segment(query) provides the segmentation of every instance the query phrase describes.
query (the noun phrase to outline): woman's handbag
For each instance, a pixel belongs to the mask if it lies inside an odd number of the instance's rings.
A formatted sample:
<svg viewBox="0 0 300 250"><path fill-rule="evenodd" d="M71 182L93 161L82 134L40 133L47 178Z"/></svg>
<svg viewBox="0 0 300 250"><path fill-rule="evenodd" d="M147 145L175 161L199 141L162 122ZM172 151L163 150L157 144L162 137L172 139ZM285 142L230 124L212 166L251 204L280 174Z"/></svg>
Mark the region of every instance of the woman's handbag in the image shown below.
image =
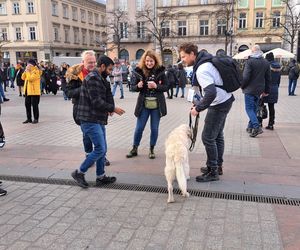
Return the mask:
<svg viewBox="0 0 300 250"><path fill-rule="evenodd" d="M144 100L145 108L150 109L156 109L158 108L158 104L157 97L145 97L145 102Z"/></svg>
<svg viewBox="0 0 300 250"><path fill-rule="evenodd" d="M260 119L264 119L268 118L268 111L266 106L261 99L260 99L257 112L257 117L262 118Z"/></svg>

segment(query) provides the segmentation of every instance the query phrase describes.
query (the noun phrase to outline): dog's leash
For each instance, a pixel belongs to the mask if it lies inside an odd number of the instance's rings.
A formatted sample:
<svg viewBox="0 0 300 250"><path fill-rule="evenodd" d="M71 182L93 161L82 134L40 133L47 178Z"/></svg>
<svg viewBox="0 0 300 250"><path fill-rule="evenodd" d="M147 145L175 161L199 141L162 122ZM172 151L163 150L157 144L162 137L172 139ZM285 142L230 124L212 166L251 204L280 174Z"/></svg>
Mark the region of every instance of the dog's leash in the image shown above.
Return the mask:
<svg viewBox="0 0 300 250"><path fill-rule="evenodd" d="M189 150L189 151L193 151L195 144L197 136L198 128L199 118L199 114L196 116L194 125L193 127L192 116L190 112L189 117L189 126L191 130L192 134L191 139L191 144Z"/></svg>

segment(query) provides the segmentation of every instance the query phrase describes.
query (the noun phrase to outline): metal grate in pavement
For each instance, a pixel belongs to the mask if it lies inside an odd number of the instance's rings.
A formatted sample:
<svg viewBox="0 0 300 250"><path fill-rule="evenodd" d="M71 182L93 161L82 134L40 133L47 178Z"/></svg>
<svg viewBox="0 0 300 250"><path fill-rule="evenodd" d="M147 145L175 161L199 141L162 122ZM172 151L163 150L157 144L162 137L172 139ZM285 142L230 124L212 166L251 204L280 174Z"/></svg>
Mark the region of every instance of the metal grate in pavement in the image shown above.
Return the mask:
<svg viewBox="0 0 300 250"><path fill-rule="evenodd" d="M210 191L204 191L192 189L188 189L190 195L198 197L210 198L242 201L263 203L284 205L295 206L300 206L300 199L287 198L281 197L268 196L258 195L245 194L233 193L220 192ZM65 185L69 185L74 186L78 185L72 180L64 179L57 179L51 178L51 179L39 177L10 176L0 175L0 179L3 180L21 182L27 182L48 184ZM96 188L107 189L125 190L134 191L150 192L157 193L168 193L167 188L159 186L153 186L134 184L129 184L115 183L113 184L105 185ZM181 194L181 192L178 188L174 188L174 194ZM91 187L95 187L94 183L89 183Z"/></svg>

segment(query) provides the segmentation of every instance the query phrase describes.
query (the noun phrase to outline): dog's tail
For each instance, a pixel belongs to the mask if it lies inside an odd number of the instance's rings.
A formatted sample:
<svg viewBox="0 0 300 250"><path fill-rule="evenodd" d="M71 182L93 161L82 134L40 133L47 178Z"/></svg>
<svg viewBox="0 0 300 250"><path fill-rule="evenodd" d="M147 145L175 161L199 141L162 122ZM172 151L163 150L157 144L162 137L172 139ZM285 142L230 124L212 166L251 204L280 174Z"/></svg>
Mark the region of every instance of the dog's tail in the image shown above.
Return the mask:
<svg viewBox="0 0 300 250"><path fill-rule="evenodd" d="M187 181L185 175L184 168L183 170L182 163L180 162L174 162L176 169L176 177L178 184L179 187L182 192L182 195L186 197L188 197L189 196L187 192Z"/></svg>

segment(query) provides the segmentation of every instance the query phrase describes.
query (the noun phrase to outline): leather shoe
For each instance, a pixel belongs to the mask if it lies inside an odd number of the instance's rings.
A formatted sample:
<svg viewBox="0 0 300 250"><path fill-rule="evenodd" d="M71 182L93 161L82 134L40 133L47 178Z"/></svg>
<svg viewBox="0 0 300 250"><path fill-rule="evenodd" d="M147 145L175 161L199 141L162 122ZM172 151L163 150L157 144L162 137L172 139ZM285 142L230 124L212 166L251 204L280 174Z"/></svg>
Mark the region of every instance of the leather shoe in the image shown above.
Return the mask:
<svg viewBox="0 0 300 250"><path fill-rule="evenodd" d="M38 122L39 121L35 119L32 123L33 124L37 124Z"/></svg>

